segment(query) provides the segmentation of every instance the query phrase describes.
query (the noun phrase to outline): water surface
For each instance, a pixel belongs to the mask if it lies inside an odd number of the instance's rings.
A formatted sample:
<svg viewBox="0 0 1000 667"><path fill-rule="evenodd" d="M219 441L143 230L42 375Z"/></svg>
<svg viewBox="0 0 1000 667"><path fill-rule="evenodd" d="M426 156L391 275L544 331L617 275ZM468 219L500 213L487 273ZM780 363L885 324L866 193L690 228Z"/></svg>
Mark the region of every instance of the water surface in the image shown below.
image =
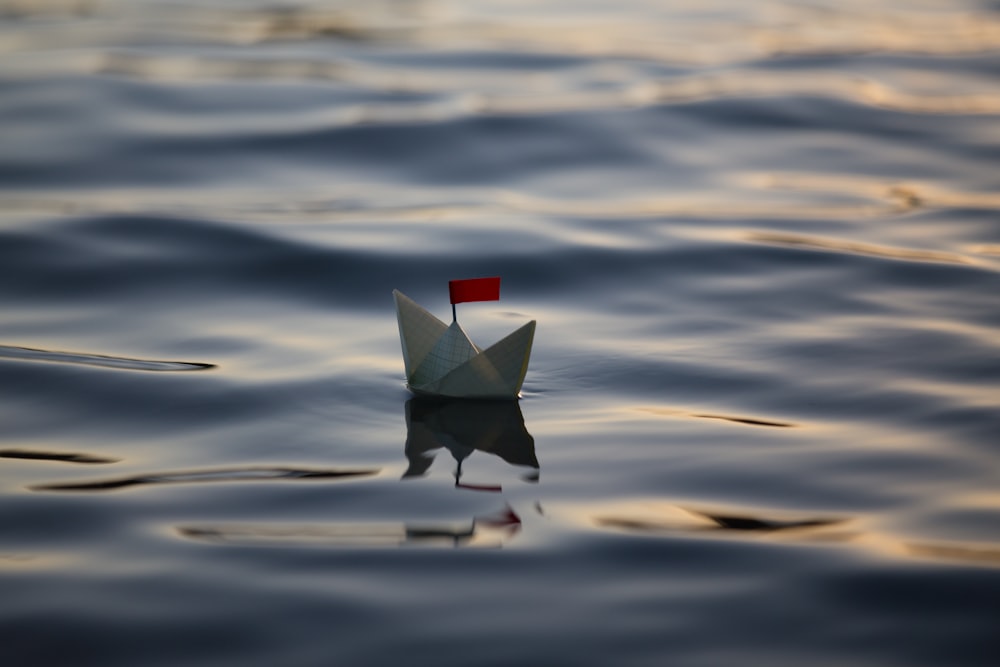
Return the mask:
<svg viewBox="0 0 1000 667"><path fill-rule="evenodd" d="M169 0L0 2L0 654L9 665L295 665L421 663L443 665L994 665L1000 606L1000 12L989 2L399 2L184 2ZM501 274L502 302L459 306L461 324L483 346L534 318L539 323L523 396L517 404L426 403L406 392L391 293L397 288L446 319L448 279Z"/></svg>

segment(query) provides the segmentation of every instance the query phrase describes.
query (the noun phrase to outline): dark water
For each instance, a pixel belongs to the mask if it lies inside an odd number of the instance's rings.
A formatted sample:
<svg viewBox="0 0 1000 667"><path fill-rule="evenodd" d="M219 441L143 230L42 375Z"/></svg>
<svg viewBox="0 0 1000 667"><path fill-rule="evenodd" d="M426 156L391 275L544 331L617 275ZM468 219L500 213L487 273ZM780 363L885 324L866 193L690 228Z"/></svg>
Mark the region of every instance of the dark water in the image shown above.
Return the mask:
<svg viewBox="0 0 1000 667"><path fill-rule="evenodd" d="M1000 611L1000 12L995 2L371 2L3 1L0 14L0 665L701 665L997 665ZM517 404L438 404L412 400L405 387L391 292L396 287L446 318L448 278L503 275L503 301L459 306L462 325L483 345L532 318L539 324L522 400Z"/></svg>

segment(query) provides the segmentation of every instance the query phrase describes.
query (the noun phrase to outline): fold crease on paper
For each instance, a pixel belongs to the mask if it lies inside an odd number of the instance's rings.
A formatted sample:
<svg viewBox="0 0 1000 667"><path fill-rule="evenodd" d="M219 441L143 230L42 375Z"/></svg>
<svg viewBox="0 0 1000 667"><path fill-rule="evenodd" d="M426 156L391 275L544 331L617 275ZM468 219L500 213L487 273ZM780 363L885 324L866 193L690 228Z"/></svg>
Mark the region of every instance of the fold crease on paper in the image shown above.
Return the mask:
<svg viewBox="0 0 1000 667"><path fill-rule="evenodd" d="M456 321L448 325L399 291L393 290L408 388L418 395L440 396L459 398L517 398L527 370L536 324L534 319L484 350L476 346Z"/></svg>

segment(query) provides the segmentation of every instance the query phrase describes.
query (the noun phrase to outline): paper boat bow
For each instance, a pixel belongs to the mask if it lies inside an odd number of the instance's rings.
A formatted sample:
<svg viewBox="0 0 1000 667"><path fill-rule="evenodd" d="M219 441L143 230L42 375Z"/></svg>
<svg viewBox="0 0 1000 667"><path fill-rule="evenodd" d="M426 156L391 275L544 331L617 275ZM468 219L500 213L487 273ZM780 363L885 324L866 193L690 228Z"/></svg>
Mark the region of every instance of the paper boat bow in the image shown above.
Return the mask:
<svg viewBox="0 0 1000 667"><path fill-rule="evenodd" d="M455 320L449 326L399 291L393 291L395 301L408 388L416 394L462 398L517 398L527 370L536 322L532 320L485 350L477 347Z"/></svg>

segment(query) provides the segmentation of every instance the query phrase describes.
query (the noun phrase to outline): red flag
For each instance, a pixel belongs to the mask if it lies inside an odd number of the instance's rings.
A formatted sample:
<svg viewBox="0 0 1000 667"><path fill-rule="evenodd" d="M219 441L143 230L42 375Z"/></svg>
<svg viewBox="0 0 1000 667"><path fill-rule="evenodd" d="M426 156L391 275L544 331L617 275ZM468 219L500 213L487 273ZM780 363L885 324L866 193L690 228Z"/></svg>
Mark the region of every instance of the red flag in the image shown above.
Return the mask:
<svg viewBox="0 0 1000 667"><path fill-rule="evenodd" d="M452 304L476 301L495 301L500 299L500 276L494 277L456 280L449 281L450 300Z"/></svg>

